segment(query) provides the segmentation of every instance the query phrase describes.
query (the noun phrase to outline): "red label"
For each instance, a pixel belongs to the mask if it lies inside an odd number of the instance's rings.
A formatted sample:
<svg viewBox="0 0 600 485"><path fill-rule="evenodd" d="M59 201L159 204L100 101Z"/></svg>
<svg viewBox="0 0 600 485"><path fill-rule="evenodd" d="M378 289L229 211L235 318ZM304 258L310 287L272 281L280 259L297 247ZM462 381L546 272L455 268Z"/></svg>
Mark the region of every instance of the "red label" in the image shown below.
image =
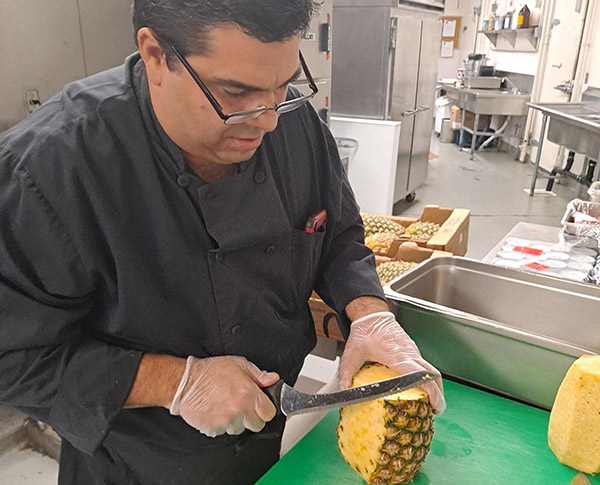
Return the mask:
<svg viewBox="0 0 600 485"><path fill-rule="evenodd" d="M513 248L513 252L514 251L531 255L538 256L542 255L543 253L544 252L540 249L533 248L529 247L520 246L516 246Z"/></svg>
<svg viewBox="0 0 600 485"><path fill-rule="evenodd" d="M547 266L539 263L537 263L533 262L535 263L530 263L524 266L539 271L544 271L549 269L551 268Z"/></svg>

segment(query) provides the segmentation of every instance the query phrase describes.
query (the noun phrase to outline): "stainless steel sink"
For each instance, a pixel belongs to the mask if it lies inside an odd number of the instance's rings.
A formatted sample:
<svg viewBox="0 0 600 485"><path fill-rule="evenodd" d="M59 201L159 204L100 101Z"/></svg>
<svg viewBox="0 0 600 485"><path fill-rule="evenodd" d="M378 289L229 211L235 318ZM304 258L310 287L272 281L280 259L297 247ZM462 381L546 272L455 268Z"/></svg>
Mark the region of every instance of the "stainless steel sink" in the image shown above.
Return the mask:
<svg viewBox="0 0 600 485"><path fill-rule="evenodd" d="M528 103L533 108L539 110L550 118L548 129L548 140L566 147L568 150L583 154L592 159L596 160L600 153L600 112L583 103Z"/></svg>
<svg viewBox="0 0 600 485"><path fill-rule="evenodd" d="M515 92L505 89L487 89L457 88L453 86L445 86L449 97L455 100L456 104L461 108L476 114L489 115L524 116L527 114L527 103L530 99L530 95L521 91Z"/></svg>

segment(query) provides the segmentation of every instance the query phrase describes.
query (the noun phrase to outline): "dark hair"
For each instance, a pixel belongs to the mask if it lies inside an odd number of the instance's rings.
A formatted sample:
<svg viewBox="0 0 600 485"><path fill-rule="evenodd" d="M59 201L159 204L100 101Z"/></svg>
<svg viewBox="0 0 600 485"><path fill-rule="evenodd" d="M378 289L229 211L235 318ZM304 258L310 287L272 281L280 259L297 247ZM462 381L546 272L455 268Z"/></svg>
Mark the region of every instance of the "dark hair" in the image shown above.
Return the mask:
<svg viewBox="0 0 600 485"><path fill-rule="evenodd" d="M166 54L170 67L173 54L167 44L174 44L183 55L196 55L206 53L210 47L204 35L208 30L219 25L237 25L245 33L263 42L273 42L284 41L299 33L308 29L313 13L318 9L318 3L314 0L135 0L133 4L133 20L135 35L143 27L148 27L153 31Z"/></svg>

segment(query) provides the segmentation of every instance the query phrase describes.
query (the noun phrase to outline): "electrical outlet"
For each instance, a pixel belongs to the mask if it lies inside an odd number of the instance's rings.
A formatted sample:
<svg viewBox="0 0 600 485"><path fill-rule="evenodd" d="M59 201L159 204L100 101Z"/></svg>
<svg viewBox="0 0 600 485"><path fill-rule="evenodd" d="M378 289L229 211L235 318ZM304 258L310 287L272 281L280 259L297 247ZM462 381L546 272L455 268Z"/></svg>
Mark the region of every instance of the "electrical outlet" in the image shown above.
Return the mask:
<svg viewBox="0 0 600 485"><path fill-rule="evenodd" d="M41 104L39 93L39 90L34 88L28 88L24 90L25 99L28 113L31 113L37 109Z"/></svg>

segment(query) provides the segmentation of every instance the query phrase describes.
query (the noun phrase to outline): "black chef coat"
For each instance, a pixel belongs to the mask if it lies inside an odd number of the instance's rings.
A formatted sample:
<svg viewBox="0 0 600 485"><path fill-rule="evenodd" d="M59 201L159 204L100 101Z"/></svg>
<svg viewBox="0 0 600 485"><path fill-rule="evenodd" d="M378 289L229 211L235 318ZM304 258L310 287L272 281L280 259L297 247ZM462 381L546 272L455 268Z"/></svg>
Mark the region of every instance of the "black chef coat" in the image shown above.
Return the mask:
<svg viewBox="0 0 600 485"><path fill-rule="evenodd" d="M375 272L373 254L362 244L363 232L359 211L338 156L334 139L309 104L280 117L278 128L267 136L251 160L239 164L235 175L207 184L187 166L178 147L169 139L154 116L141 57L135 53L122 66L70 84L30 116L0 136L0 400L50 425L76 448L92 455L111 432L171 449L216 446L238 437L207 438L161 408L122 410L144 351L185 356L242 355L265 371L275 371L292 383L316 339L307 301L313 287L339 313L357 296L384 297ZM322 232L308 233L302 230L309 215L325 208L328 218Z"/></svg>

